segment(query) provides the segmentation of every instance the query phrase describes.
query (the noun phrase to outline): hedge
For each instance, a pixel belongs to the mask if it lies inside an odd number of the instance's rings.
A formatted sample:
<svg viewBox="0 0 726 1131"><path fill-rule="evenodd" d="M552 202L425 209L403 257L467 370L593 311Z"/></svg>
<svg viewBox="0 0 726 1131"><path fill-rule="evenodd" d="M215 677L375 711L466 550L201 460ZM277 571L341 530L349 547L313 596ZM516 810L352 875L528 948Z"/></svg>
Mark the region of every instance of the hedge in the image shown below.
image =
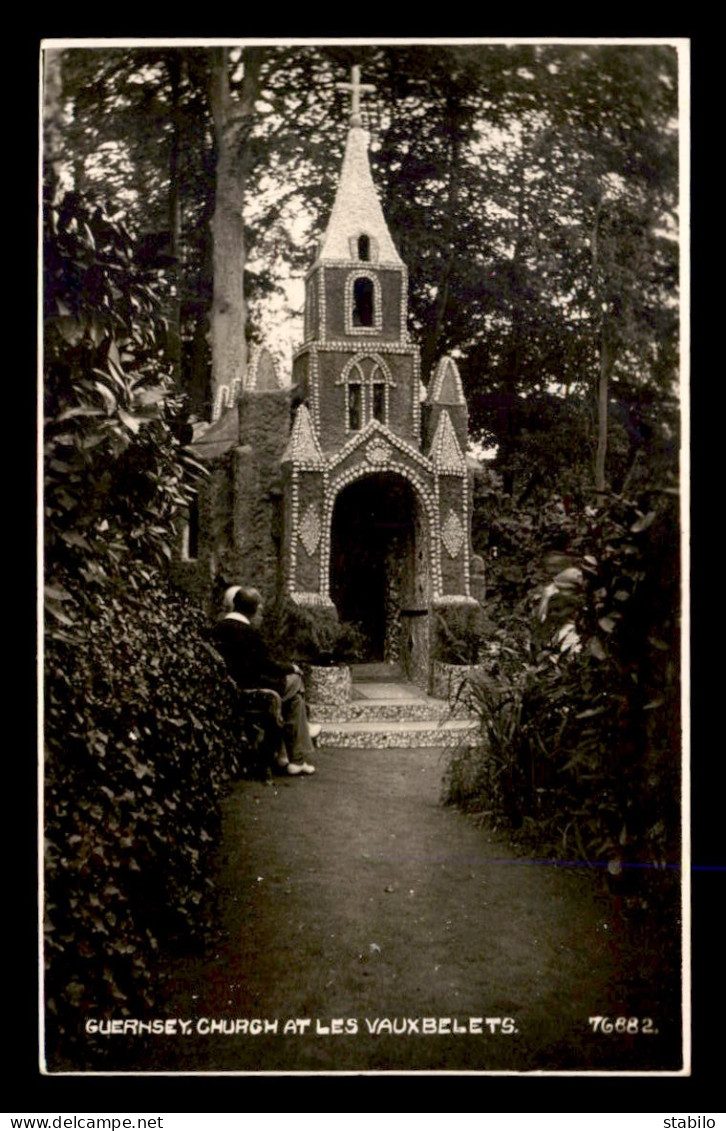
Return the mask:
<svg viewBox="0 0 726 1131"><path fill-rule="evenodd" d="M234 690L204 643L204 615L156 578L140 592L120 587L87 606L80 629L47 635L45 659L45 987L47 1014L46 1053L49 1068L98 1060L99 1053L82 1033L85 1017L147 1016L155 1001L155 965L160 947L199 936L207 879L207 858L220 826L219 800L240 767L241 738Z"/></svg>

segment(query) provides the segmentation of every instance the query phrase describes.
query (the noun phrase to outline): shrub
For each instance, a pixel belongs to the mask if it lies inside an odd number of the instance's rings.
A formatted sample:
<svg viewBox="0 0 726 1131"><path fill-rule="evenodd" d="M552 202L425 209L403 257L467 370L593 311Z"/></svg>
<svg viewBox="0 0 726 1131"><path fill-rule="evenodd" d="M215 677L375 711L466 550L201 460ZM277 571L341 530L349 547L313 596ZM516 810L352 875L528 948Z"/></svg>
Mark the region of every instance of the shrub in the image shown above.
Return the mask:
<svg viewBox="0 0 726 1131"><path fill-rule="evenodd" d="M173 392L158 342L164 339L153 282L138 269L132 236L118 222L72 193L45 210L44 472L45 596L44 744L46 1057L51 1068L78 1067L100 1061L105 1053L81 1032L84 1017L144 1013L154 1004L154 962L160 945L199 934L205 858L219 824L219 795L238 768L239 743L236 699L216 661L204 646L202 613L169 592L162 571L170 553L176 515L190 501L199 469L184 449L184 405Z"/></svg>
<svg viewBox="0 0 726 1131"><path fill-rule="evenodd" d="M219 796L240 767L239 726L235 693L202 643L203 614L154 580L140 594L117 589L91 613L86 602L83 626L67 637L49 636L45 658L45 949L49 1063L80 1062L95 1051L81 1038L81 1021L87 1016L125 1016L153 1006L157 948L199 937L207 855L219 828Z"/></svg>
<svg viewBox="0 0 726 1131"><path fill-rule="evenodd" d="M184 447L185 403L175 391L159 345L165 333L153 282L136 264L133 238L120 222L112 219L99 207L90 208L78 194L70 193L44 211L44 521L47 611L58 626L67 622L60 572L80 588L98 588L121 566L130 561L159 565L170 560L175 516L190 503L202 468ZM127 582L136 585L137 573L127 569Z"/></svg>
<svg viewBox="0 0 726 1131"><path fill-rule="evenodd" d="M488 634L494 626L479 606L453 606L435 613L432 658L447 664L473 665L480 661L482 649Z"/></svg>
<svg viewBox="0 0 726 1131"><path fill-rule="evenodd" d="M447 771L447 799L483 813L493 824L515 830L539 851L561 859L574 857L605 868L613 881L647 904L656 886L665 890L665 873L676 875L680 856L679 531L677 493L669 488L649 492L637 500L613 497L568 519L568 549L540 553L535 566L545 580L503 620L494 643L500 647L488 676L468 688L481 723L481 742L476 750L455 753Z"/></svg>
<svg viewBox="0 0 726 1131"><path fill-rule="evenodd" d="M263 630L268 644L273 652L300 663L326 665L358 662L365 656L365 639L357 625L340 622L334 608L300 606L284 596L266 611L263 622Z"/></svg>

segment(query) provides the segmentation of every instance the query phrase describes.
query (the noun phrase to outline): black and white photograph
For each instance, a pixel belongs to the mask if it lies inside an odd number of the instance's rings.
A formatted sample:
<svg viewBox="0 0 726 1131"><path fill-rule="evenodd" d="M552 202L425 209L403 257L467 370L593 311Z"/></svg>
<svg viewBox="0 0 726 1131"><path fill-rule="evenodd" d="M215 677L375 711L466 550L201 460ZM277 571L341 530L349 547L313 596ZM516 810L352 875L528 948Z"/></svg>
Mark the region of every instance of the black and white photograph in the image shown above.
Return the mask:
<svg viewBox="0 0 726 1131"><path fill-rule="evenodd" d="M40 51L39 604L39 1070L44 1075L691 1075L688 623L690 42L686 39L284 39L44 39Z"/></svg>

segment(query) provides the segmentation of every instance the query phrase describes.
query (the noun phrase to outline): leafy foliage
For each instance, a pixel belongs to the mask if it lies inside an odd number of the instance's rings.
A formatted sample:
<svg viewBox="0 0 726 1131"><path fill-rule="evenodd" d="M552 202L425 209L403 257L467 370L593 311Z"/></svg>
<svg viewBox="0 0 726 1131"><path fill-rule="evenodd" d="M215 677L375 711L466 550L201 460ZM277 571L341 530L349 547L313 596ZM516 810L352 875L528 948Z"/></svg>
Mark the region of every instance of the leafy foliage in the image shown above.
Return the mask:
<svg viewBox="0 0 726 1131"><path fill-rule="evenodd" d="M561 512L560 544L530 557L530 572L519 580L527 595L499 608L498 627L489 645L488 675L467 689L481 723L481 745L454 755L447 774L448 799L483 813L496 825L518 830L520 837L557 858L575 858L607 868L610 878L646 902L676 874L680 857L679 530L677 492L666 486L633 499L614 495L573 515ZM535 536L531 526L521 533L530 546Z"/></svg>
<svg viewBox="0 0 726 1131"><path fill-rule="evenodd" d="M90 614L88 604L70 596L64 606L73 619L83 611L83 627L72 640L51 634L45 650L45 879L46 995L49 1026L47 1052L50 1063L94 1055L93 1047L79 1040L84 1016L129 1016L153 1006L155 995L155 960L159 945L200 936L200 910L207 887L206 859L219 827L218 800L230 778L238 772L241 752L236 696L201 643L204 617L157 580L135 595L120 587Z"/></svg>
<svg viewBox="0 0 726 1131"><path fill-rule="evenodd" d="M353 61L379 89L366 111L372 130L371 161L393 235L411 274L411 329L425 350L424 378L444 351L459 355L475 437L499 445L502 478L479 479L475 549L487 562L486 680L471 687L483 723L480 747L451 760L448 795L561 855L607 866L615 883L665 878L678 855L678 515L666 469L677 445L676 67L672 47L466 46L264 49L255 119L243 139L246 181L244 242L260 271L245 273L246 298L269 293L280 261L300 269L328 210L345 134L345 114L334 83ZM175 517L191 498L193 465L185 451L185 407L171 384L165 311L181 322L187 386L203 404L195 369L206 364L206 318L212 299L210 224L217 154L208 99L211 59L206 49L64 52L65 175L78 191L45 206L45 466L48 986L57 1056L73 1041L83 1009L126 1010L149 1001L155 940L192 930L219 790L234 767L237 744L230 691L198 641L198 616L166 592L158 571L168 557ZM266 618L271 639L299 660L356 659L355 633L323 611L280 606ZM603 370L608 377L609 481L618 493L588 505L598 433L593 391ZM482 647L479 627L456 622L438 635L442 653L472 655ZM239 108L244 80L244 53L228 52L231 109ZM301 209L311 220L309 239L300 237Z"/></svg>
<svg viewBox="0 0 726 1131"><path fill-rule="evenodd" d="M365 656L365 640L360 630L356 625L340 622L334 609L303 607L297 605L288 598L282 596L265 615L263 628L268 644L273 652L292 660L309 664L326 665L357 662Z"/></svg>
<svg viewBox="0 0 726 1131"><path fill-rule="evenodd" d="M192 497L197 467L184 450L186 434L182 402L172 389L160 356L158 303L153 280L137 263L132 235L100 209L71 194L46 207L44 261L46 275L44 516L46 585L45 684L45 939L48 1062L57 1067L102 1055L80 1036L84 1016L136 1013L154 1003L153 965L160 942L198 933L206 854L218 827L218 797L239 766L240 746L236 697L202 642L202 614L168 590L164 570L179 513Z"/></svg>
<svg viewBox="0 0 726 1131"><path fill-rule="evenodd" d="M484 643L493 626L490 620L480 607L459 607L453 606L436 613L433 629L432 658L448 664L473 665L479 662Z"/></svg>
<svg viewBox="0 0 726 1131"><path fill-rule="evenodd" d="M44 518L48 611L58 624L69 624L62 603L68 596L55 574L62 569L84 590L102 587L113 570L132 560L156 566L170 558L175 517L194 495L194 475L202 470L179 442L185 438L184 403L165 370L159 343L162 327L153 279L136 263L134 239L123 225L72 192L46 208L44 253L45 291L44 391L45 395L44 464ZM131 570L128 582L136 584L136 574Z"/></svg>

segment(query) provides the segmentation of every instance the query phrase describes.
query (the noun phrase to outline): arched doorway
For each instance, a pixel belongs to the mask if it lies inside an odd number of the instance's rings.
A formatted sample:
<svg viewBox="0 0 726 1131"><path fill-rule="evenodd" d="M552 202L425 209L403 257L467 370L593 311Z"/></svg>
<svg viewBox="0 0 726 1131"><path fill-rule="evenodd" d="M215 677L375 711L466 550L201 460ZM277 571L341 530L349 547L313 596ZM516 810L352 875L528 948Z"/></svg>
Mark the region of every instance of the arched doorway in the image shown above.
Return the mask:
<svg viewBox="0 0 726 1131"><path fill-rule="evenodd" d="M428 541L426 523L415 489L405 477L390 471L366 475L344 487L336 497L332 518L330 554L330 594L342 621L359 625L367 641L366 661L398 663L409 673L413 651L421 651L411 636L411 617L424 616L428 600Z"/></svg>

